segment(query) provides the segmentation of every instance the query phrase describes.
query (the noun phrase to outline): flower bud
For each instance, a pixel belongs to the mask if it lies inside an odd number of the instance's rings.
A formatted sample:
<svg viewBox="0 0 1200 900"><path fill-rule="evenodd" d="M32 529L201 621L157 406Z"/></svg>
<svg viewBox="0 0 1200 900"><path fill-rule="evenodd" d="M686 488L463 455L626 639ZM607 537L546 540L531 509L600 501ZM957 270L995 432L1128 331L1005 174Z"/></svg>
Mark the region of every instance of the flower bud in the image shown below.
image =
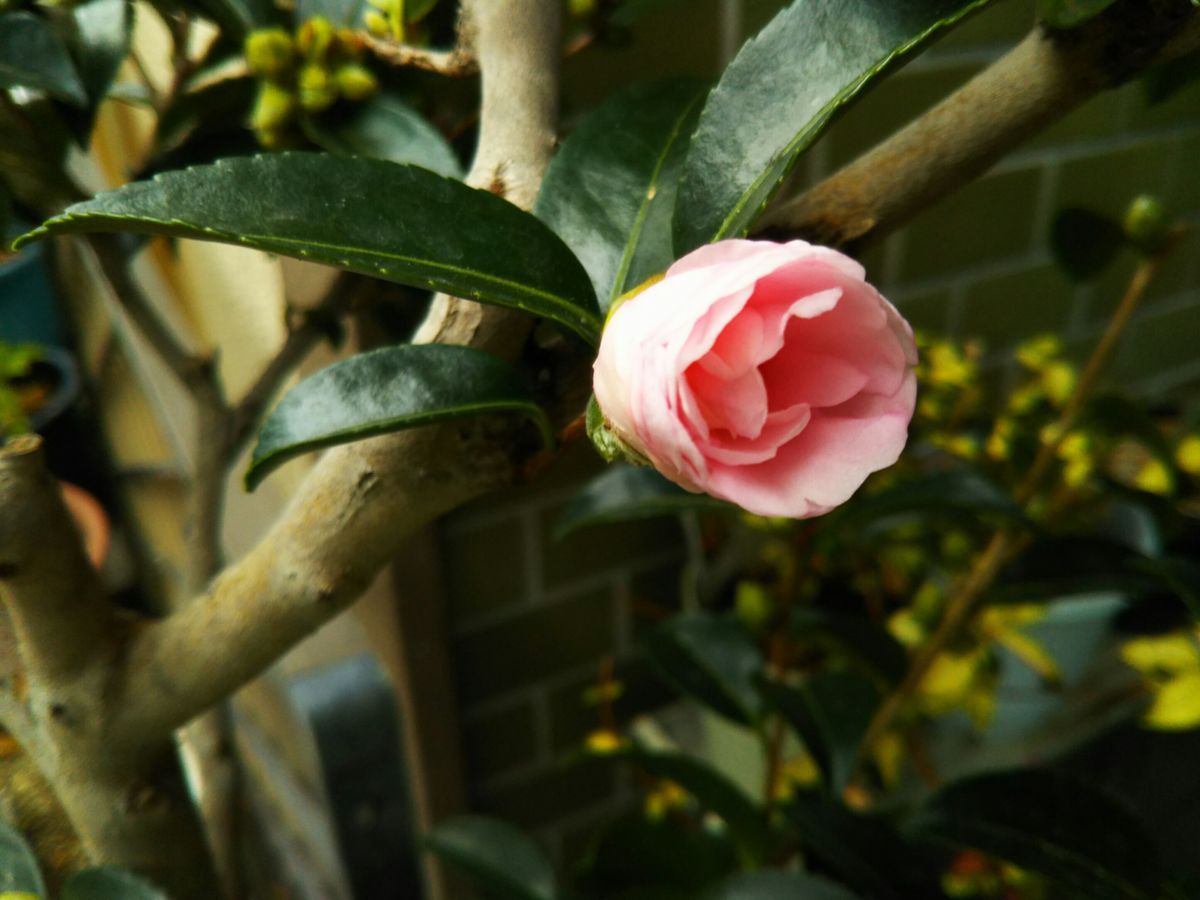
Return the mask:
<svg viewBox="0 0 1200 900"><path fill-rule="evenodd" d="M1151 254L1161 250L1166 242L1169 232L1169 223L1160 201L1152 195L1143 194L1136 197L1130 204L1126 211L1123 222L1123 229L1127 238L1143 253Z"/></svg>
<svg viewBox="0 0 1200 900"><path fill-rule="evenodd" d="M317 61L325 59L334 41L335 35L335 29L329 21L323 17L318 16L308 20L302 25L297 35L297 46L306 59L313 61Z"/></svg>
<svg viewBox="0 0 1200 900"><path fill-rule="evenodd" d="M356 101L365 100L378 91L379 85L376 76L369 70L361 65L351 63L340 66L332 76L338 93L347 100Z"/></svg>
<svg viewBox="0 0 1200 900"><path fill-rule="evenodd" d="M278 80L285 76L294 64L295 58L295 50L291 36L282 28L272 28L251 32L246 38L244 50L248 66L251 72L260 77Z"/></svg>
<svg viewBox="0 0 1200 900"><path fill-rule="evenodd" d="M365 12L364 17L367 28L370 33L378 37L385 37L389 35L390 30L390 26L385 16L373 10L369 10Z"/></svg>
<svg viewBox="0 0 1200 900"><path fill-rule="evenodd" d="M298 78L299 99L301 105L305 111L313 113L320 112L332 105L337 99L336 89L327 70L318 64L308 64L301 69Z"/></svg>
<svg viewBox="0 0 1200 900"><path fill-rule="evenodd" d="M271 82L262 82L260 86L250 123L253 129L260 132L280 130L293 116L296 109L296 99L294 94L288 89Z"/></svg>

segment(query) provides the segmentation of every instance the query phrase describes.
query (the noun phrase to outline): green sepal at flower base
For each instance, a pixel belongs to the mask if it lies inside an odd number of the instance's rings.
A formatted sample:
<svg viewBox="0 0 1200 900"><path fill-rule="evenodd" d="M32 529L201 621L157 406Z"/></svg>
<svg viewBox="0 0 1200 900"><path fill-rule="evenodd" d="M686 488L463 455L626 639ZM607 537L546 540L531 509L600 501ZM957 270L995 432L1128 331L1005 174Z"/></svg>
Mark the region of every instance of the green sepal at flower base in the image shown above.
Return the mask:
<svg viewBox="0 0 1200 900"><path fill-rule="evenodd" d="M640 466L648 466L652 464L646 458L628 445L607 422L593 394L589 399L585 420L587 434L600 456L608 462L625 462Z"/></svg>

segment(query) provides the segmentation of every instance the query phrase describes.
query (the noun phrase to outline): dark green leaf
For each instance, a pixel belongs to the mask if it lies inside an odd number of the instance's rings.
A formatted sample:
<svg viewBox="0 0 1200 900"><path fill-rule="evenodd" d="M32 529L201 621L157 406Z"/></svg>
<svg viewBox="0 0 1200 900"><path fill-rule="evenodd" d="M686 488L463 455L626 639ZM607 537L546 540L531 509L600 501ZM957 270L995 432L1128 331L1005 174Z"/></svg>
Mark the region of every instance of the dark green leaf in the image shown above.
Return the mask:
<svg viewBox="0 0 1200 900"><path fill-rule="evenodd" d="M740 724L751 724L758 721L761 703L754 683L764 667L764 660L760 650L742 624L733 617L706 613L678 615L646 635L642 642L648 659L665 679L680 691L696 699L718 713Z"/></svg>
<svg viewBox="0 0 1200 900"><path fill-rule="evenodd" d="M84 144L91 130L97 108L107 94L121 63L128 53L133 23L133 4L127 0L89 0L73 8L74 32L70 46L87 98L86 110L80 125L80 135Z"/></svg>
<svg viewBox="0 0 1200 900"><path fill-rule="evenodd" d="M1140 568L1157 578L1165 588L1178 597L1185 603L1193 619L1200 621L1200 565L1191 559L1183 557L1161 557L1141 560Z"/></svg>
<svg viewBox="0 0 1200 900"><path fill-rule="evenodd" d="M1114 393L1101 393L1090 397L1080 414L1078 426L1087 430L1096 431L1110 437L1126 437L1134 439L1169 468L1174 469L1175 465L1171 445L1164 435L1163 430L1144 404Z"/></svg>
<svg viewBox="0 0 1200 900"><path fill-rule="evenodd" d="M966 469L935 472L904 480L876 493L856 498L828 516L826 522L831 526L858 528L885 519L918 515L947 515L971 518L984 517L1012 522L1025 522L1025 515L1006 491L977 471Z"/></svg>
<svg viewBox="0 0 1200 900"><path fill-rule="evenodd" d="M247 120L258 86L257 79L246 76L220 79L178 95L159 117L155 128L154 145L158 153L176 148L196 135L234 131L245 135L247 131L243 123Z"/></svg>
<svg viewBox="0 0 1200 900"><path fill-rule="evenodd" d="M687 154L674 217L674 247L679 256L709 241L745 234L798 159L837 114L877 78L942 31L990 0L797 0L781 12L753 39L744 45L708 98Z"/></svg>
<svg viewBox="0 0 1200 900"><path fill-rule="evenodd" d="M893 827L879 819L853 812L826 793L806 792L797 795L786 808L789 819L798 832L804 852L851 887L874 900L907 900L911 897L941 896L928 884L935 869L918 849L907 845Z"/></svg>
<svg viewBox="0 0 1200 900"><path fill-rule="evenodd" d="M279 24L279 17L270 0L192 0L201 13L219 25L223 33L239 41L250 31Z"/></svg>
<svg viewBox="0 0 1200 900"><path fill-rule="evenodd" d="M503 900L554 900L558 895L553 871L549 862L532 840L511 826L497 820L476 816L457 816L442 822L425 837L426 845L442 859Z"/></svg>
<svg viewBox="0 0 1200 900"><path fill-rule="evenodd" d="M759 683L763 695L783 716L795 730L821 770L826 787L835 794L840 794L853 775L859 746L874 713L882 700L877 686L864 677L851 672L822 671L794 684L766 678Z"/></svg>
<svg viewBox="0 0 1200 900"><path fill-rule="evenodd" d="M862 616L810 607L795 610L792 616L792 633L799 639L831 641L860 662L880 675L886 681L895 685L902 679L908 668L907 651L882 625Z"/></svg>
<svg viewBox="0 0 1200 900"><path fill-rule="evenodd" d="M976 849L1048 877L1055 884L1050 896L1094 900L1146 900L1158 896L1159 876L1158 852L1139 822L1115 800L1084 782L1050 771L1018 770L981 775L950 785L931 798L911 822L912 832L919 837Z"/></svg>
<svg viewBox="0 0 1200 900"><path fill-rule="evenodd" d="M496 412L522 413L535 421L547 442L553 442L548 421L514 371L503 361L483 351L452 345L403 345L375 350L338 362L299 383L288 393L262 425L245 480L251 490L275 467L302 453L371 436L450 419Z"/></svg>
<svg viewBox="0 0 1200 900"><path fill-rule="evenodd" d="M533 216L486 191L474 189L421 168L368 159L304 153L283 153L217 161L212 165L161 174L149 181L132 183L73 206L18 240L17 244L66 232L129 231L226 242L298 257L396 281L521 310L556 321L595 344L600 328L594 297L586 272L557 236Z"/></svg>
<svg viewBox="0 0 1200 900"><path fill-rule="evenodd" d="M1158 581L1142 565L1148 558L1123 544L1108 540L1085 538L1054 538L1037 542L1001 571L996 585L987 595L987 602L995 604L1022 603L1043 603L1102 592L1137 594L1153 590L1159 586Z"/></svg>
<svg viewBox="0 0 1200 900"><path fill-rule="evenodd" d="M675 80L630 86L589 115L566 140L549 167L534 211L566 241L588 271L603 311L618 297L669 266L674 259L670 223L683 156L705 91L693 81Z"/></svg>
<svg viewBox="0 0 1200 900"><path fill-rule="evenodd" d="M686 897L693 897L705 886L738 870L736 854L726 836L670 819L651 820L638 811L623 816L606 827L584 864L582 882L588 895L606 900L637 888L673 888Z"/></svg>
<svg viewBox="0 0 1200 900"><path fill-rule="evenodd" d="M732 509L729 505L707 495L691 493L669 481L652 468L613 463L572 498L555 524L554 536L557 541L579 528L605 523L619 522L678 514L689 510L722 511Z"/></svg>
<svg viewBox="0 0 1200 900"><path fill-rule="evenodd" d="M72 876L64 886L61 895L61 900L168 900L167 895L146 881L122 869L106 867L83 870Z"/></svg>
<svg viewBox="0 0 1200 900"><path fill-rule="evenodd" d="M356 28L363 27L363 13L368 8L365 0L297 0L295 7L295 21L300 24L318 16L324 17L335 25Z"/></svg>
<svg viewBox="0 0 1200 900"><path fill-rule="evenodd" d="M356 106L348 116L335 124L311 123L308 129L311 138L324 149L341 154L352 154L420 166L445 176L459 178L462 174L460 163L444 137L418 113L396 96L388 94L379 94L367 102Z"/></svg>
<svg viewBox="0 0 1200 900"><path fill-rule="evenodd" d="M616 750L605 752L602 756L626 760L634 763L649 774L674 781L693 795L702 807L716 814L725 821L735 842L753 858L760 858L769 845L771 838L763 813L732 781L697 757L684 753L649 749L634 745L626 745Z"/></svg>
<svg viewBox="0 0 1200 900"><path fill-rule="evenodd" d="M45 896L46 890L36 859L21 834L0 819L0 894L7 891L31 893L40 896Z"/></svg>
<svg viewBox="0 0 1200 900"><path fill-rule="evenodd" d="M30 12L18 11L0 14L0 88L19 86L41 91L79 106L87 103L87 94L68 51L47 22Z"/></svg>
<svg viewBox="0 0 1200 900"><path fill-rule="evenodd" d="M1200 51L1194 51L1148 69L1142 80L1147 105L1152 106L1165 101L1200 80Z"/></svg>
<svg viewBox="0 0 1200 900"><path fill-rule="evenodd" d="M1038 0L1038 17L1051 27L1065 29L1077 27L1100 13L1113 4L1116 0Z"/></svg>
<svg viewBox="0 0 1200 900"><path fill-rule="evenodd" d="M1080 281L1088 280L1103 270L1115 257L1126 241L1124 233L1119 223L1104 215L1084 208L1066 208L1057 214L1052 225L1051 238L1051 248L1057 263L1071 278Z"/></svg>
<svg viewBox="0 0 1200 900"><path fill-rule="evenodd" d="M836 883L814 875L767 870L736 875L702 895L702 900L856 900L856 895Z"/></svg>

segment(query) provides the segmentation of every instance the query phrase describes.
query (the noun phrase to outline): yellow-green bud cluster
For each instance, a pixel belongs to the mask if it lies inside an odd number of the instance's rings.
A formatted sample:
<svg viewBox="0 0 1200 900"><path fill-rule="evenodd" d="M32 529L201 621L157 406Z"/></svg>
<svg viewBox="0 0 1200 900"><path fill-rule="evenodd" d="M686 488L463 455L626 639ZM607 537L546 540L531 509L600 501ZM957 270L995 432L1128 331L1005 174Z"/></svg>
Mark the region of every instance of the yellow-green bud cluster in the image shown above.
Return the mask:
<svg viewBox="0 0 1200 900"><path fill-rule="evenodd" d="M244 49L248 67L261 81L250 124L263 147L274 148L287 144L292 136L289 129L303 116L319 114L339 101L362 102L378 91L377 77L361 63L363 48L360 40L351 30L335 28L326 18L314 17L299 27L294 35L281 28L262 29L248 34Z"/></svg>

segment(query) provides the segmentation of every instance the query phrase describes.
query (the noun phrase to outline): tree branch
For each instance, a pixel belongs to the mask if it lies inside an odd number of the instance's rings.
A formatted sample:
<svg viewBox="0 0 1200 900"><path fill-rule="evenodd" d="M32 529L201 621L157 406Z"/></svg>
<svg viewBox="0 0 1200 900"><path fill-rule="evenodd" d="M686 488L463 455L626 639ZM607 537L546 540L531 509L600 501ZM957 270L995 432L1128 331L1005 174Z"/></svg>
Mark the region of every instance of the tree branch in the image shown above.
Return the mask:
<svg viewBox="0 0 1200 900"><path fill-rule="evenodd" d="M1177 57L1200 46L1200 19L1187 0L1151 15L1142 2L1123 1L1076 31L1059 33L1037 27L1005 56L899 132L802 195L768 210L756 228L762 236L798 236L823 244L856 249L891 232L919 212L983 174L1018 145L1104 89L1126 80L1153 63Z"/></svg>
<svg viewBox="0 0 1200 900"><path fill-rule="evenodd" d="M247 556L218 577L207 592L171 616L139 631L126 654L109 732L116 743L143 741L147 736L169 732L255 676L291 646L355 600L407 535L468 499L511 480L514 470L506 448L507 430L497 433L495 423L482 418L469 424L416 429L335 448L322 458L277 524ZM529 0L520 4L481 3L474 20L475 44L484 77L480 144L470 180L477 185L503 176L509 198L527 208L532 202L553 148L558 87L557 72L560 10L558 0ZM492 347L512 345L513 317L461 300L442 299L420 331L429 339Z"/></svg>
<svg viewBox="0 0 1200 900"><path fill-rule="evenodd" d="M478 62L472 53L464 47L457 46L450 50L436 50L408 45L364 33L361 36L365 46L380 60L393 66L413 68L451 77L462 77L476 74L479 70Z"/></svg>

